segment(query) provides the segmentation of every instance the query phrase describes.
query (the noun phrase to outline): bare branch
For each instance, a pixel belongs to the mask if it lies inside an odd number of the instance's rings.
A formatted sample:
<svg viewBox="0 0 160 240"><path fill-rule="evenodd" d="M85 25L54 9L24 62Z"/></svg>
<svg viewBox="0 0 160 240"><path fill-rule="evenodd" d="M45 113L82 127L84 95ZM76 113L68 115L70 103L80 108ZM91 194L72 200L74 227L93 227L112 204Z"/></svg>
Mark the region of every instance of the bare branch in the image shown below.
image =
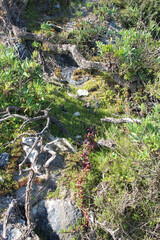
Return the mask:
<svg viewBox="0 0 160 240"><path fill-rule="evenodd" d="M28 118L24 116L17 114L12 114L8 116L7 116L3 118L3 116L0 120L0 122L2 122L14 117L23 119L24 120L28 120Z"/></svg>
<svg viewBox="0 0 160 240"><path fill-rule="evenodd" d="M37 137L32 147L31 148L31 149L22 162L22 163L19 164L19 175L23 174L22 173L22 167L26 161L29 156L32 152L36 145L38 141L38 139ZM23 142L23 138L22 137L22 142ZM27 145L26 143L25 145ZM24 144L25 143L23 143L23 144Z"/></svg>
<svg viewBox="0 0 160 240"><path fill-rule="evenodd" d="M51 156L46 162L44 166L46 174L44 178L47 180L49 177L49 167L50 163L54 160L56 156L56 152L48 148L46 147L48 146L44 146L43 149L44 152L48 151L49 154L51 154Z"/></svg>
<svg viewBox="0 0 160 240"><path fill-rule="evenodd" d="M4 220L3 223L3 229L2 238L5 240L7 240L7 225L8 219L12 210L17 202L17 200L13 199L9 205L9 206L5 214Z"/></svg>
<svg viewBox="0 0 160 240"><path fill-rule="evenodd" d="M128 118L124 118L118 119L110 117L104 117L106 118L101 118L101 122L107 122L115 124L126 123L134 123L134 122L138 124L141 124L141 120L137 119Z"/></svg>
<svg viewBox="0 0 160 240"><path fill-rule="evenodd" d="M95 222L98 223L104 230L105 231L107 232L112 236L113 240L119 240L119 237L118 239L117 234L119 230L119 228L118 228L115 230L114 231L107 227L106 226L106 222L101 223L98 221Z"/></svg>

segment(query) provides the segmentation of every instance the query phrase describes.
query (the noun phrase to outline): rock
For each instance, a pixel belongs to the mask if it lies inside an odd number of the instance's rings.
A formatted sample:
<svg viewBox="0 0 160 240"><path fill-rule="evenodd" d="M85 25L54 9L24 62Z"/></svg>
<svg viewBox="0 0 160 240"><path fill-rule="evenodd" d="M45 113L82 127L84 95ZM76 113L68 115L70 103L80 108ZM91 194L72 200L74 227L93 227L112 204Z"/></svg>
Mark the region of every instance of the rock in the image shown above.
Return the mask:
<svg viewBox="0 0 160 240"><path fill-rule="evenodd" d="M35 220L36 218L36 225L39 230L42 231L48 240L57 239L61 239L65 240L70 239L68 235L69 234L62 234L61 235L60 230L64 229L68 229L70 225L73 226L76 224L76 220L78 220L81 216L81 211L71 203L71 198L66 198L68 199L53 199L42 201L37 205L33 208L33 215Z"/></svg>
<svg viewBox="0 0 160 240"><path fill-rule="evenodd" d="M82 136L81 135L77 135L76 138L77 139L82 139Z"/></svg>
<svg viewBox="0 0 160 240"><path fill-rule="evenodd" d="M4 180L0 175L0 181L4 182Z"/></svg>
<svg viewBox="0 0 160 240"><path fill-rule="evenodd" d="M55 175L57 174L51 173L51 179L49 181L47 187L46 185L46 181L39 183L34 183L32 187L32 204L36 204L41 201L43 200L47 193L48 189L52 189L50 190L55 191L56 189L56 183L58 176ZM18 199L18 205L22 207L25 205L25 201L26 185L17 190L14 194L16 199ZM57 170L56 168L55 170Z"/></svg>
<svg viewBox="0 0 160 240"><path fill-rule="evenodd" d="M24 44L20 43L20 45L19 43L17 47L18 49L19 57L23 60L27 59L25 58L31 59L31 54L30 53Z"/></svg>
<svg viewBox="0 0 160 240"><path fill-rule="evenodd" d="M4 153L0 154L0 167L3 167L7 165L10 160L10 154L8 153Z"/></svg>
<svg viewBox="0 0 160 240"><path fill-rule="evenodd" d="M19 222L20 223L15 223L14 225L12 224L7 224L7 240L19 240L21 236L22 237L23 236L26 230L27 230L25 225ZM40 238L34 233L32 237L31 239L31 237L27 237L26 240L40 240ZM0 223L0 235L2 235L3 227L2 223Z"/></svg>
<svg viewBox="0 0 160 240"><path fill-rule="evenodd" d="M80 116L80 113L79 112L76 112L72 115L76 117Z"/></svg>
<svg viewBox="0 0 160 240"><path fill-rule="evenodd" d="M8 238L6 239L11 240L18 240L19 237L20 239L21 234L22 234L19 228L18 228L14 226L9 225L7 230L7 234Z"/></svg>
<svg viewBox="0 0 160 240"><path fill-rule="evenodd" d="M22 144L24 144L30 147L32 147L35 142L36 138L34 137L22 137ZM39 142L38 145L36 144L38 146L40 146Z"/></svg>
<svg viewBox="0 0 160 240"><path fill-rule="evenodd" d="M58 3L54 5L54 9L55 8L59 9L61 7L59 3Z"/></svg>
<svg viewBox="0 0 160 240"><path fill-rule="evenodd" d="M12 200L10 196L10 200L8 197L9 196L4 196L0 195L0 211L1 209L0 214L0 220L3 216L3 212L7 210L5 209L7 209L9 205Z"/></svg>
<svg viewBox="0 0 160 240"><path fill-rule="evenodd" d="M88 94L90 93L86 90L80 89L78 89L77 93L79 97L86 96L90 95Z"/></svg>
<svg viewBox="0 0 160 240"><path fill-rule="evenodd" d="M48 144L48 147L52 149L52 150L58 152L56 151L61 152L76 152L76 151L72 145L64 138L56 138L55 140L50 143L52 144Z"/></svg>
<svg viewBox="0 0 160 240"><path fill-rule="evenodd" d="M26 156L29 154L28 159L31 161L29 162L33 162L35 159L35 155L37 154L37 150L34 148L30 154L30 152L32 147L36 140L36 138L34 137L22 137L22 143L24 152L25 150ZM36 148L39 147L40 147L40 143L39 142L36 144Z"/></svg>

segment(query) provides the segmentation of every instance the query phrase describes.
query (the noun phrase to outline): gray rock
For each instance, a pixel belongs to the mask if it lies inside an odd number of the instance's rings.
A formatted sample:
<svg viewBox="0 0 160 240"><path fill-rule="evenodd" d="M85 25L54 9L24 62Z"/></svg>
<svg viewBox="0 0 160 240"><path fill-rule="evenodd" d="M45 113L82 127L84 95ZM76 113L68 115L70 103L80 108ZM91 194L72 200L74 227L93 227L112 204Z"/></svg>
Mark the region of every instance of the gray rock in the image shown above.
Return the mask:
<svg viewBox="0 0 160 240"><path fill-rule="evenodd" d="M4 153L0 154L0 167L3 167L7 165L10 160L10 154L8 153Z"/></svg>
<svg viewBox="0 0 160 240"><path fill-rule="evenodd" d="M37 205L33 208L33 212L34 218L35 220L36 218L37 226L46 236L48 240L55 239L72 239L66 234L64 234L64 235L60 233L60 230L64 229L68 229L71 224L72 226L76 224L76 220L80 218L81 216L81 211L71 203L71 199L67 198L68 199L53 199L42 201Z"/></svg>
<svg viewBox="0 0 160 240"><path fill-rule="evenodd" d="M22 137L22 144L24 144L30 147L32 147L36 140L36 138L34 137ZM37 145L36 143L36 146L40 146L39 142Z"/></svg>
<svg viewBox="0 0 160 240"><path fill-rule="evenodd" d="M19 56L22 60L25 60L26 58L31 59L31 54L30 53L24 44L20 43L22 44L19 44L17 48L18 48Z"/></svg>
<svg viewBox="0 0 160 240"><path fill-rule="evenodd" d="M81 135L77 135L76 138L77 139L82 139L82 136Z"/></svg>
<svg viewBox="0 0 160 240"><path fill-rule="evenodd" d="M88 96L89 94L89 92L87 90L79 89L78 88L77 93L79 97L84 96Z"/></svg>
<svg viewBox="0 0 160 240"><path fill-rule="evenodd" d="M34 143L35 143L36 139L35 137L24 137L22 138L23 150L25 151L26 155L26 157L29 153L28 160L29 158L30 162L33 162L35 159L35 157L37 153L37 148L40 148L40 144L39 141L36 145L36 148L33 149L31 153L30 152Z"/></svg>
<svg viewBox="0 0 160 240"><path fill-rule="evenodd" d="M2 176L0 176L0 181L4 182L4 178L3 180Z"/></svg>
<svg viewBox="0 0 160 240"><path fill-rule="evenodd" d="M15 223L14 225L12 224L7 224L7 240L17 240L24 235L24 233L26 230L26 226L23 224L19 222L20 223ZM26 240L40 240L38 236L35 233L34 235L31 239L31 237L27 237ZM2 223L0 223L0 235L2 235L3 227Z"/></svg>
<svg viewBox="0 0 160 240"><path fill-rule="evenodd" d="M54 5L54 9L55 8L59 9L61 7L59 3L58 3Z"/></svg>
<svg viewBox="0 0 160 240"><path fill-rule="evenodd" d="M80 116L80 113L79 112L76 112L72 115L76 117Z"/></svg>
<svg viewBox="0 0 160 240"><path fill-rule="evenodd" d="M76 152L76 151L72 145L64 138L56 138L55 140L50 143L52 144L48 144L48 147L54 151L62 153L60 152Z"/></svg>
<svg viewBox="0 0 160 240"><path fill-rule="evenodd" d="M48 188L46 187L42 184L33 184L32 191L32 204L36 204L42 200L46 196L47 190ZM15 192L16 199L18 199L18 202L19 206L24 206L25 204L25 200L26 186L24 186L20 188ZM51 182L52 186L52 190L55 190L56 189L56 185L52 183Z"/></svg>

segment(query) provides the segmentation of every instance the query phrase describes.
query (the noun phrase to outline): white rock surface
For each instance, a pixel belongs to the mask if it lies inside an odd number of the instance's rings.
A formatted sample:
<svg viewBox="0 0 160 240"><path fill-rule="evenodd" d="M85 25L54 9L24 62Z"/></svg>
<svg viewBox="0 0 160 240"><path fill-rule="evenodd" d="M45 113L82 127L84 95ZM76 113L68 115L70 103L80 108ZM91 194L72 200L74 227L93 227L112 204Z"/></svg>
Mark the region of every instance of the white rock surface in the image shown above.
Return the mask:
<svg viewBox="0 0 160 240"><path fill-rule="evenodd" d="M55 151L60 152L76 152L76 151L72 145L64 138L56 138L55 140L50 143L52 144L48 144L47 147L48 147Z"/></svg>
<svg viewBox="0 0 160 240"><path fill-rule="evenodd" d="M79 112L76 112L72 115L76 117L80 116L80 113Z"/></svg>
<svg viewBox="0 0 160 240"><path fill-rule="evenodd" d="M84 96L88 96L89 94L89 92L87 90L79 89L78 88L77 93L79 97Z"/></svg>

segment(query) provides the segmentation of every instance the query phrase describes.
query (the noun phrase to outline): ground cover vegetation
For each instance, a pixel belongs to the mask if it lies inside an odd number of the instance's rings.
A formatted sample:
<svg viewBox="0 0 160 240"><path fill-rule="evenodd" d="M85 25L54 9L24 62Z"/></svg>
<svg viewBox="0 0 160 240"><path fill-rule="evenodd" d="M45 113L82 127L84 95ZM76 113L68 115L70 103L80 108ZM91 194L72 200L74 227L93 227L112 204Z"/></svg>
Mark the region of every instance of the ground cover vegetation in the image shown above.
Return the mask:
<svg viewBox="0 0 160 240"><path fill-rule="evenodd" d="M89 91L89 96L82 98L73 98L67 94L68 89L65 84L58 86L44 80L44 65L39 59L40 55L49 59L51 51L42 41L34 41L29 45L32 53L31 58L22 60L19 56L18 48L11 46L4 41L0 47L0 105L2 118L0 123L0 153L7 152L11 153L11 161L7 166L0 170L0 175L4 181L0 181L0 195L10 194L21 186L14 179L14 173L18 168L19 160L23 158L23 151L20 143L21 137L12 143L20 134L41 132L45 125L43 118L39 121L31 121L23 126L24 119L17 118L17 114L30 118L38 117L47 108L50 115L60 121L70 134L66 135L62 129L51 123L48 130L53 136L66 137L77 149L77 153L66 155L66 166L58 183L56 193L48 193L50 198L61 194L61 188L65 187L74 192L74 201L82 212L84 218L68 230L74 235L73 239L133 239L155 240L160 238L160 166L160 109L159 54L160 50L159 27L160 6L159 1L148 0L144 1L120 0L102 1L70 1L69 7L67 1L57 1L63 8L54 9L55 1L50 1L49 16L54 15L54 19L39 21L44 10L35 7L34 1L29 1L25 10L22 15L23 21L28 20L27 31L36 34L41 34L50 39L52 44L76 44L87 60L98 62L108 67L108 71L78 70L72 75L77 77L85 75L89 76L89 80L80 87ZM117 118L129 117L140 119L142 124L132 123L126 123L118 124L102 121L105 116ZM57 32L54 25L61 27L71 19L75 27L68 32L64 30ZM103 139L113 144L107 147L98 146L97 141ZM69 85L70 93L76 94L77 86ZM5 119L4 111L8 110L12 117ZM93 23L86 18L86 8L88 13L93 19ZM115 76L122 80L123 84L115 83ZM127 83L135 83L133 90L128 87ZM114 23L114 27L109 29L108 21ZM57 77L61 77L61 68L57 70ZM76 140L77 135L82 136L83 141ZM72 116L76 112L81 112L79 117ZM107 42L102 41L107 32ZM89 101L90 107L85 106ZM21 43L26 40L20 39Z"/></svg>

